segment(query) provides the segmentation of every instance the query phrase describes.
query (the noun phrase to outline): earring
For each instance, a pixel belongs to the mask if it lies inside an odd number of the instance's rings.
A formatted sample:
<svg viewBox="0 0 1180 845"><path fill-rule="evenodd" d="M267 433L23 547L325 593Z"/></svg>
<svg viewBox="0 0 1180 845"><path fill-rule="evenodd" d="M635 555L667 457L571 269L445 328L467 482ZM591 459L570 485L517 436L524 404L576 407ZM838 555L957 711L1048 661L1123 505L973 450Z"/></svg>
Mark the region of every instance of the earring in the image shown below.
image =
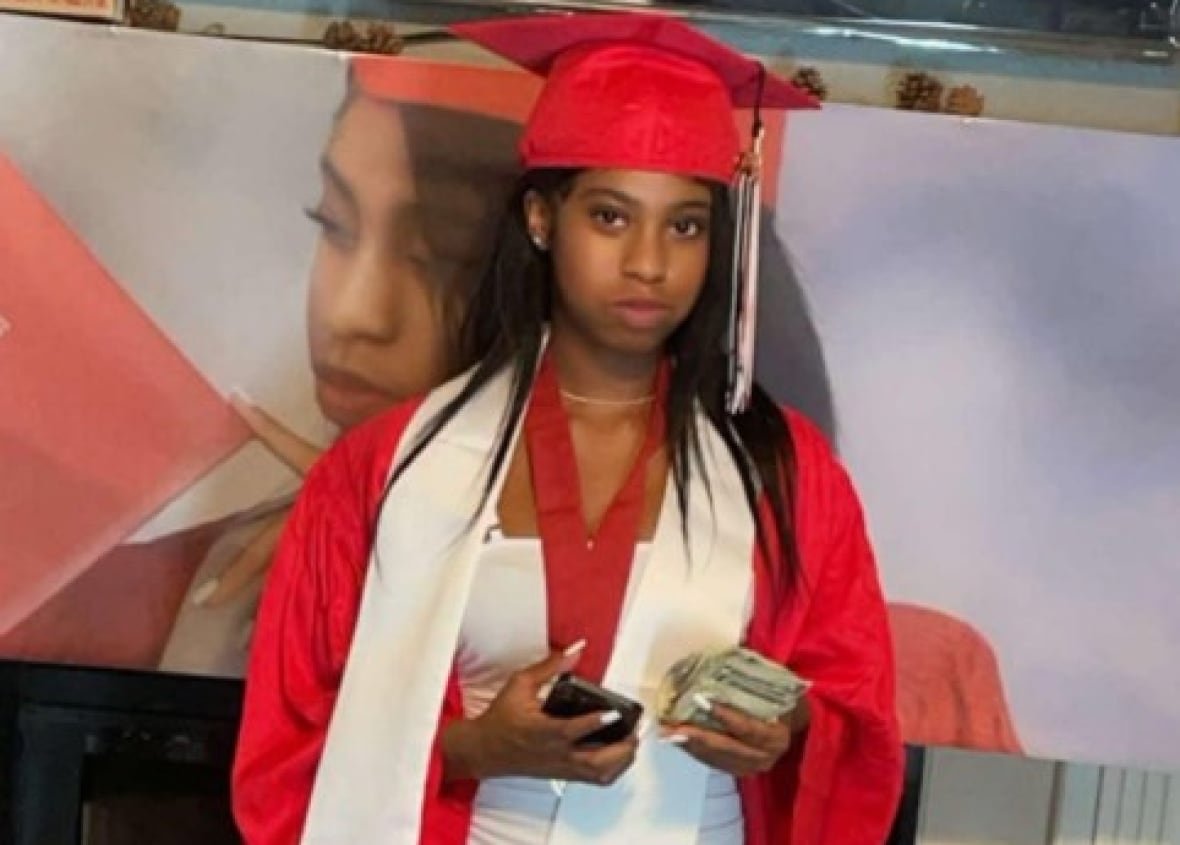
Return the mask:
<svg viewBox="0 0 1180 845"><path fill-rule="evenodd" d="M548 247L546 239L540 234L536 232L533 232L529 234L533 244L541 252L547 251Z"/></svg>

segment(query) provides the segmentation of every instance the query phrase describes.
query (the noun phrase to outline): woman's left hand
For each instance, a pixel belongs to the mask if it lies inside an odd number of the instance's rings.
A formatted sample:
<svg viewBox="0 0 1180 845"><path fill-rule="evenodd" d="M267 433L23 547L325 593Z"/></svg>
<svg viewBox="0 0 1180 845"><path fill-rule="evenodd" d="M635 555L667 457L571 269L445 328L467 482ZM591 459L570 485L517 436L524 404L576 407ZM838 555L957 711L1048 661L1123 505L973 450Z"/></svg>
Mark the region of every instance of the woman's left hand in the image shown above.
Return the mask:
<svg viewBox="0 0 1180 845"><path fill-rule="evenodd" d="M725 728L725 733L688 724L663 726L663 741L675 743L698 760L716 769L738 777L769 771L791 746L793 727L797 721L790 715L784 716L783 720L763 721L721 704L713 703L709 711Z"/></svg>

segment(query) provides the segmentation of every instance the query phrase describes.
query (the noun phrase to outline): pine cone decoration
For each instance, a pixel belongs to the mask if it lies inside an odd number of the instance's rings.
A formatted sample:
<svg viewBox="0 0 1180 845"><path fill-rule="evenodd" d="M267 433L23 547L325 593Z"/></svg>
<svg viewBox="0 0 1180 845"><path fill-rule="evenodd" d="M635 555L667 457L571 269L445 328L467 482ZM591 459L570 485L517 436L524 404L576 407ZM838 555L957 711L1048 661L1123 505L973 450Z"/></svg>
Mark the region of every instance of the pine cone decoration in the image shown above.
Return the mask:
<svg viewBox="0 0 1180 845"><path fill-rule="evenodd" d="M404 43L397 35L393 26L389 24L378 23L369 25L367 33L367 42L364 49L369 52L393 55L401 52Z"/></svg>
<svg viewBox="0 0 1180 845"><path fill-rule="evenodd" d="M128 23L132 27L166 31L177 31L181 17L181 11L178 6L166 0L131 0L128 7Z"/></svg>
<svg viewBox="0 0 1180 845"><path fill-rule="evenodd" d="M322 37L323 44L330 48L356 52L377 53L391 55L401 52L403 44L392 25L384 23L368 23L363 33L356 28L349 20L331 22Z"/></svg>
<svg viewBox="0 0 1180 845"><path fill-rule="evenodd" d="M828 89L817 67L804 66L798 69L790 80L796 87L806 91L820 101L826 100L828 95Z"/></svg>
<svg viewBox="0 0 1180 845"><path fill-rule="evenodd" d="M964 85L950 89L945 106L945 112L952 114L973 117L980 116L983 112L985 104L985 99L974 86Z"/></svg>
<svg viewBox="0 0 1180 845"><path fill-rule="evenodd" d="M943 84L930 74L922 72L912 72L906 74L898 86L896 93L896 109L931 112L940 112L943 89Z"/></svg>
<svg viewBox="0 0 1180 845"><path fill-rule="evenodd" d="M333 21L327 27L322 37L322 43L327 47L334 49L352 49L353 42L357 40L357 35L350 21Z"/></svg>

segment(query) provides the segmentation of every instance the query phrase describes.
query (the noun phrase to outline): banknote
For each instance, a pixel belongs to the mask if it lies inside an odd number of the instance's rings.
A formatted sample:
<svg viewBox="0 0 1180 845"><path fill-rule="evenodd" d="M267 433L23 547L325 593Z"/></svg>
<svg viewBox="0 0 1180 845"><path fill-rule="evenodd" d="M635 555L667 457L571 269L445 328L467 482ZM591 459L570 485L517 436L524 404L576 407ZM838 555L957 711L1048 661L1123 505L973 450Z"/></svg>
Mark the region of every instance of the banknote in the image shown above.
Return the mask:
<svg viewBox="0 0 1180 845"><path fill-rule="evenodd" d="M777 719L793 710L810 685L789 669L745 648L736 647L718 651L693 654L676 662L664 677L657 698L657 709L662 721L672 723L688 723L716 730L725 729L696 699L700 695L709 701L726 705L756 718L768 721Z"/></svg>

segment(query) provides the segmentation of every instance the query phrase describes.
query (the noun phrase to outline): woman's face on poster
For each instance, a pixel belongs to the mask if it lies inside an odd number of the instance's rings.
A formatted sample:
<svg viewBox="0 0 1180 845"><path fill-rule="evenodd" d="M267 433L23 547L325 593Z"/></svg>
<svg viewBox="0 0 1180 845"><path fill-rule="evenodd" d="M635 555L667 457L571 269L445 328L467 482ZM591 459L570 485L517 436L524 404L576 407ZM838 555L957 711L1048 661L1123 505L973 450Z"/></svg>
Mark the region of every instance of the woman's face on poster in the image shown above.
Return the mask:
<svg viewBox="0 0 1180 845"><path fill-rule="evenodd" d="M439 262L426 228L427 220L414 171L405 117L397 106L356 93L341 111L321 160L322 192L318 205L309 212L320 228L310 281L308 324L309 347L318 401L325 415L343 428L352 426L402 399L426 391L444 378L446 361Z"/></svg>

